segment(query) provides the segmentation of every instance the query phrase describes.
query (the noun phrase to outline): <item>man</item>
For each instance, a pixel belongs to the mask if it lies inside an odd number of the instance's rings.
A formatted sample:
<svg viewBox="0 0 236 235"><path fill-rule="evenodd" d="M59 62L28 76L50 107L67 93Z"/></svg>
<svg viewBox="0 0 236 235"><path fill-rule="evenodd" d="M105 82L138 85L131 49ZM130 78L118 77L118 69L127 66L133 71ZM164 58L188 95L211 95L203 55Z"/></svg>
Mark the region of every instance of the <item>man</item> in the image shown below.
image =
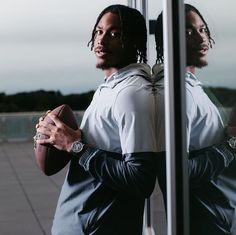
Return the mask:
<svg viewBox="0 0 236 235"><path fill-rule="evenodd" d="M156 104L148 81L150 69L148 65L135 62L146 62L146 43L147 37L145 21L139 11L122 5L112 5L103 10L99 16L92 33L91 48L94 52L97 60L96 67L103 70L105 77L105 81L98 88L89 107L85 113L79 130L74 131L59 121L56 117L49 113L49 117L53 120L54 125L46 124L41 117L39 124L36 125L37 131L47 135L49 139L41 140L36 140L38 144L52 143L56 148L70 152L73 156L65 181L62 188L55 215L52 230L52 235L112 235L142 235L144 201L152 192L155 184L156 174L156 133L154 111Z"/></svg>
<svg viewBox="0 0 236 235"><path fill-rule="evenodd" d="M236 235L236 230L232 227L235 220L236 196L236 163L235 159L236 147L232 143L236 144L235 139L231 137L231 145L224 141L224 126L220 115L216 107L210 100L202 88L202 84L198 79L195 74L197 68L201 68L207 65L207 57L208 51L212 46L213 41L207 23L197 9L189 4L185 4L186 22L186 47L187 53L186 80L186 87L187 135L187 145L189 153L188 166L189 170L190 190L190 234L213 235L223 235L227 234ZM163 63L162 15L157 18L155 39L156 37L157 61ZM157 65L154 70L159 70L155 78L159 78L158 85L163 87L163 70L160 70L160 65ZM159 182L165 197L165 177L158 170L159 178ZM163 90L159 89L159 102L157 107L163 110ZM164 124L164 117L159 116L157 121L159 130ZM164 151L165 149L164 143L159 141L165 137L157 139L159 150ZM232 128L227 130L230 136L236 136L236 129Z"/></svg>

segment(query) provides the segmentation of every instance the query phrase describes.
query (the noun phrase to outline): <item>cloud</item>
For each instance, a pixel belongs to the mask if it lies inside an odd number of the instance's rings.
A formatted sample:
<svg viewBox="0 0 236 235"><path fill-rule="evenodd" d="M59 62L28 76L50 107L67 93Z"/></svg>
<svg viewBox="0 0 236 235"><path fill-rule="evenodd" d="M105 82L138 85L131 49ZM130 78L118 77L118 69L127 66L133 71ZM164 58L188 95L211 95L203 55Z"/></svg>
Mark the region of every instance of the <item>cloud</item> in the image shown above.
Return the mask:
<svg viewBox="0 0 236 235"><path fill-rule="evenodd" d="M2 1L0 11L0 36L0 79L2 91L10 92L23 91L23 89L34 89L41 88L40 79L44 85L44 88L50 88L60 89L65 93L76 90L81 91L96 87L99 82L94 77L102 77L102 73L94 68L95 59L93 54L87 46L91 36L91 31L98 15L103 8L110 4L117 3L117 1L105 0L96 1L96 7L92 7L90 1L66 0L20 0L9 0ZM232 77L235 66L236 54L234 44L236 33L231 26L236 24L233 10L236 4L234 0L228 0L226 5L218 0L193 0L188 2L195 4L207 19L212 29L216 44L209 58L210 62L209 68L202 70L208 72L206 77L219 77L217 83L221 84L219 74L223 75L225 73L229 74L229 87L233 81ZM151 20L156 18L161 9L160 1L152 0L148 2ZM151 65L155 60L155 53L153 36L151 36L150 45ZM215 80L209 79L209 84L215 84ZM127 0L123 0L118 2L125 5ZM227 12L227 14L222 14L222 12ZM219 70L224 71L221 74Z"/></svg>

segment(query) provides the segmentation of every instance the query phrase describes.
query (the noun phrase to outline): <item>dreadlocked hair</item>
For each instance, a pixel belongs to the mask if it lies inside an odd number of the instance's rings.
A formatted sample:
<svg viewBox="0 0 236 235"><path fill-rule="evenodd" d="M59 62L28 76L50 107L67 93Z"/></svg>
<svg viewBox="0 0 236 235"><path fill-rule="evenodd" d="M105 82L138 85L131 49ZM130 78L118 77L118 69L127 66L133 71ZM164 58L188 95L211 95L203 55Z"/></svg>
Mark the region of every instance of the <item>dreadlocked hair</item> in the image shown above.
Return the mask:
<svg viewBox="0 0 236 235"><path fill-rule="evenodd" d="M110 12L119 16L121 24L121 42L124 48L129 49L131 58L135 58L136 62L143 63L147 63L147 56L146 52L147 48L147 32L145 20L142 14L137 10L124 5L115 4L107 7L101 12L96 21L95 25L93 29L91 38L88 44L89 47L89 44L92 51L94 47L94 41L96 32L96 28L103 15Z"/></svg>
<svg viewBox="0 0 236 235"><path fill-rule="evenodd" d="M155 28L155 35L156 49L157 57L156 62L158 62L163 63L164 61L163 42L163 13L161 13L158 17L156 21ZM193 6L189 4L185 4L185 14L189 13L188 12L192 11L199 15L200 19L201 18L205 25L207 30L207 36L208 34L210 48L212 48L213 44L215 44L215 42L213 38L211 36L210 30L205 20L199 11Z"/></svg>
<svg viewBox="0 0 236 235"><path fill-rule="evenodd" d="M163 63L164 61L163 40L163 13L161 13L158 17L156 21L155 28L155 34L156 50L157 56L156 63Z"/></svg>
<svg viewBox="0 0 236 235"><path fill-rule="evenodd" d="M201 19L204 23L206 27L207 31L207 33L209 41L210 48L212 48L213 44L215 44L215 42L213 38L211 36L210 30L208 26L208 25L203 17L199 11L193 6L189 4L185 4L185 14L189 12L190 11L192 11L198 14Z"/></svg>

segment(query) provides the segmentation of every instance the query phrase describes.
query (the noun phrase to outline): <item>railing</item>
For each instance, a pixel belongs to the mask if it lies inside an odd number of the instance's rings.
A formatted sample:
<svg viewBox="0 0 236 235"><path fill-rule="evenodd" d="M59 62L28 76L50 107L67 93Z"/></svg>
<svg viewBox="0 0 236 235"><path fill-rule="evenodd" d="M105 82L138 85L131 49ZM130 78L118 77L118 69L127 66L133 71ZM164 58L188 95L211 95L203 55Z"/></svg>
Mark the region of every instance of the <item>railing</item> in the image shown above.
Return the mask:
<svg viewBox="0 0 236 235"><path fill-rule="evenodd" d="M35 134L35 126L39 119L44 113L45 112L29 112L25 113L21 112L23 113L0 113L0 142L24 141L26 141L32 140L32 139ZM81 121L84 111L74 111L75 116L79 125ZM225 116L228 116L231 109L227 108L223 110L227 115Z"/></svg>
<svg viewBox="0 0 236 235"><path fill-rule="evenodd" d="M0 142L22 141L27 141L32 140L33 136L35 135L35 126L38 122L39 118L40 117L45 113L43 112L29 112L27 113L4 113L0 114ZM84 112L82 111L74 111L75 116L77 120L78 124L80 124Z"/></svg>

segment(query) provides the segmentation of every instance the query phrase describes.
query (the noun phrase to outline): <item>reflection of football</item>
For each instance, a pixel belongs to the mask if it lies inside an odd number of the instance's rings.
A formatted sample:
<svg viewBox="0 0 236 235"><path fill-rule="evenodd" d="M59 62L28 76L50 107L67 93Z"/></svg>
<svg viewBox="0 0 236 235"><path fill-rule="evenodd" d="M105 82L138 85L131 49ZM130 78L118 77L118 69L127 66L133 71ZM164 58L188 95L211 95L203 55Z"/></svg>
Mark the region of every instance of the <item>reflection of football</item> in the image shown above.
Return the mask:
<svg viewBox="0 0 236 235"><path fill-rule="evenodd" d="M66 166L67 164L71 159L71 155L67 152L56 149L55 147L49 144L41 145L43 144L36 144L34 150L36 161L41 170L48 176L52 175L56 173ZM78 129L77 123L74 115L73 112L69 106L65 104L64 104L60 106L51 111L51 113L55 114L61 121L70 127L75 130ZM42 139L47 137L39 133L36 133L37 137L38 138ZM53 123L51 119L47 116L43 119L49 123Z"/></svg>

